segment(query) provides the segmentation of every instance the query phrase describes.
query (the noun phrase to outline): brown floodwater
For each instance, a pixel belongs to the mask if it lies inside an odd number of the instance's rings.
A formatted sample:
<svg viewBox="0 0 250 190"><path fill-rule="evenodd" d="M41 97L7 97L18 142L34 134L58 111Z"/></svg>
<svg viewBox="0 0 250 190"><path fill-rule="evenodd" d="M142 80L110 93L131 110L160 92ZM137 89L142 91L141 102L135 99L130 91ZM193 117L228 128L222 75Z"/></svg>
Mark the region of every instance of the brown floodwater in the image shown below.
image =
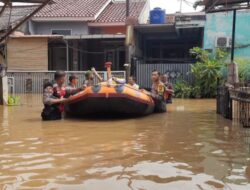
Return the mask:
<svg viewBox="0 0 250 190"><path fill-rule="evenodd" d="M23 105L15 107L0 107L0 189L7 190L57 190L174 190L213 190L217 189L240 190L250 190L250 131L226 120L216 114L215 107L215 100L175 100L173 105L168 107L168 113L151 115L146 117L127 119L123 118L107 119L101 118L81 119L65 119L61 121L41 122L40 115L42 106L38 96L24 96L22 100Z"/></svg>

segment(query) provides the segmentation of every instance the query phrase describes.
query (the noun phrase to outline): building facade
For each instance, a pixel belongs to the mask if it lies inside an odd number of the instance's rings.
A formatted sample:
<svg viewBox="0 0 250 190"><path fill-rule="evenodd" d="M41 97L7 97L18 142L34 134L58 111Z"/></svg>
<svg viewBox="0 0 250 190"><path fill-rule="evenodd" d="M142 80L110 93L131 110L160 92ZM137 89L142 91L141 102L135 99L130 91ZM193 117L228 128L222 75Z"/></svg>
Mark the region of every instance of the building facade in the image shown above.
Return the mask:
<svg viewBox="0 0 250 190"><path fill-rule="evenodd" d="M204 49L211 51L215 51L217 47L218 48L225 48L230 50L231 46L232 33L233 17L233 13L229 11L230 12L226 12L210 13L206 15L207 19L205 27L204 36ZM250 29L250 10L238 10L236 16L236 22L235 45L235 58L239 57L249 59L250 57L250 35L249 37Z"/></svg>
<svg viewBox="0 0 250 190"><path fill-rule="evenodd" d="M185 14L178 13L170 15L166 15L167 19L165 24L148 24L135 26L135 35L136 41L135 41L134 64L132 71L137 76L137 80L144 88L150 88L151 84L150 77L152 70L156 69L163 74L167 74L172 82L174 83L181 78L191 82L192 78L188 73L191 71L191 65L196 61L190 55L190 50L194 47L202 47L203 45L204 28L206 20L206 16L204 12L199 13Z"/></svg>
<svg viewBox="0 0 250 190"><path fill-rule="evenodd" d="M54 0L54 3L46 6L33 17L27 24L28 31L24 31L34 38L27 38L26 35L22 37L12 39L8 49L10 56L16 52L23 52L23 56L24 54L35 55L39 50L32 48L28 48L30 52L24 52L25 47L18 47L13 49L12 43L21 44L23 40L21 38L37 43L37 48L44 45L45 38L47 42L47 53L43 55L47 55L47 59L44 63L47 70L65 70L76 71L87 70L93 67L99 70L104 70L104 62L109 61L113 62L113 70L124 70L125 56L126 21L126 1L98 0L88 0L74 1ZM130 15L137 23L142 24L147 22L149 11L149 2L146 0L135 0L130 2ZM19 69L11 61L9 69ZM21 54L18 62L28 62L24 58ZM39 60L33 60L35 65L40 65ZM53 38L54 35L59 35L63 38ZM32 66L28 65L27 70L31 70ZM22 69L25 69L25 64L23 64ZM47 38L42 37L47 35Z"/></svg>

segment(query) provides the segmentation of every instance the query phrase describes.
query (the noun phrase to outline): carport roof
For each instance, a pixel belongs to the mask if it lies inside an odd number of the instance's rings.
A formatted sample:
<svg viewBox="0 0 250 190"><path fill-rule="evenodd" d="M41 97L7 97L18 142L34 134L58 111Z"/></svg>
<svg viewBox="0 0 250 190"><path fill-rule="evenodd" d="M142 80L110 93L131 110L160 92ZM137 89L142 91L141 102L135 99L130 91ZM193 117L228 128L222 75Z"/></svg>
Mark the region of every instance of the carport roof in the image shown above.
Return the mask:
<svg viewBox="0 0 250 190"><path fill-rule="evenodd" d="M236 9L242 9L249 8L250 0L204 0L197 4L202 5L206 6L205 7L206 12L215 12L231 10Z"/></svg>
<svg viewBox="0 0 250 190"><path fill-rule="evenodd" d="M135 30L139 32L144 34L155 33L164 33L175 32L176 30L174 25L172 24L144 24L146 25L141 25L135 26Z"/></svg>
<svg viewBox="0 0 250 190"><path fill-rule="evenodd" d="M0 6L0 43L3 41L14 31L26 21L31 18L34 14L44 7L45 5L49 3L53 3L53 1L51 0L0 0L1 5ZM23 6L17 6L11 3L18 3L16 2L28 3L27 5Z"/></svg>

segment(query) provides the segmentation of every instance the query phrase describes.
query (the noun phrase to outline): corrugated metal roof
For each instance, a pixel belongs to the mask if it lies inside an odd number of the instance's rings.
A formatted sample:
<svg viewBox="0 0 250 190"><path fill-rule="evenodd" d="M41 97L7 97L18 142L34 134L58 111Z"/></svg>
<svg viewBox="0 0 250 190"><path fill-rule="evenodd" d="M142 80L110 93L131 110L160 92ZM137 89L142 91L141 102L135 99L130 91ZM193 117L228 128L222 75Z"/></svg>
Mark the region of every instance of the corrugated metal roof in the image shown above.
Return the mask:
<svg viewBox="0 0 250 190"><path fill-rule="evenodd" d="M207 6L214 4L215 6L220 5L232 4L236 4L241 3L248 2L248 0L204 0L204 5Z"/></svg>
<svg viewBox="0 0 250 190"><path fill-rule="evenodd" d="M17 23L21 20L26 16L30 14L38 8L38 6L16 6L16 7L9 8L11 7L6 7L2 14L0 18L0 31L3 30L4 30L12 26L12 25Z"/></svg>

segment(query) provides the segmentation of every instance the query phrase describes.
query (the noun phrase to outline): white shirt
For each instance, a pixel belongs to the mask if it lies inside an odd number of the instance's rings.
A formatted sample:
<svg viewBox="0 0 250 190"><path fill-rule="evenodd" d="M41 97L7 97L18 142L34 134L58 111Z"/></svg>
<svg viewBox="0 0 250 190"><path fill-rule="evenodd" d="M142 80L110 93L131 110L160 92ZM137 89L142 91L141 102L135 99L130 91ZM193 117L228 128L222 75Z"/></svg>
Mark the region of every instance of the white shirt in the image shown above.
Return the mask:
<svg viewBox="0 0 250 190"><path fill-rule="evenodd" d="M129 86L131 86L135 89L139 90L139 85L137 85L136 83L132 85Z"/></svg>

